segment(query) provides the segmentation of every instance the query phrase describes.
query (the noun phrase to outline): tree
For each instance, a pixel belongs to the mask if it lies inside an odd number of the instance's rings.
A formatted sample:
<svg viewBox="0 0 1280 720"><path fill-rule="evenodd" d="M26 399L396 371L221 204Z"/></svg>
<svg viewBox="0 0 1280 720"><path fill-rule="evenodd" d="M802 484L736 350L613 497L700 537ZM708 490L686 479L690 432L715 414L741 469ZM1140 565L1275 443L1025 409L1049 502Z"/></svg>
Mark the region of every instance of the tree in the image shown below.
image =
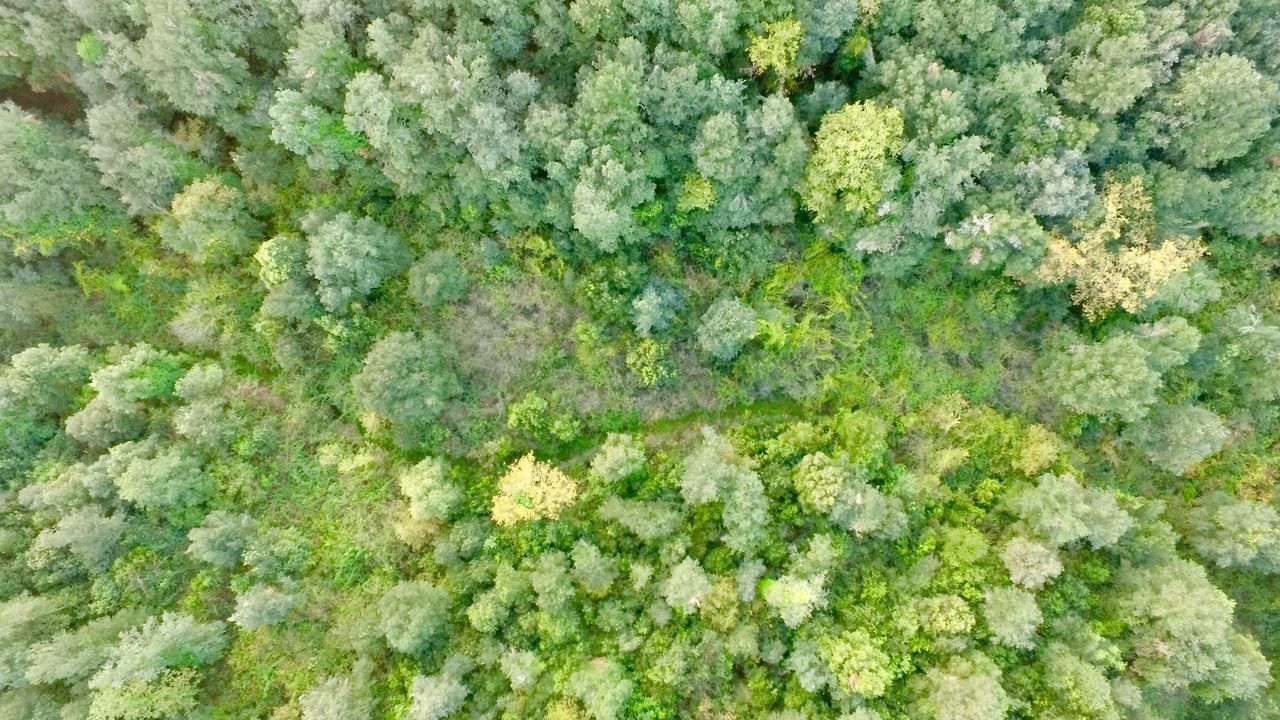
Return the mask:
<svg viewBox="0 0 1280 720"><path fill-rule="evenodd" d="M965 133L975 120L975 114L970 107L973 91L972 81L927 54L907 53L894 53L867 69L877 84L885 89L881 98L901 113L905 131L915 145L941 147Z"/></svg>
<svg viewBox="0 0 1280 720"><path fill-rule="evenodd" d="M0 602L0 688L6 689L20 687L26 683L26 673L33 659L34 644L65 627L66 618L63 612L68 602L65 597L33 595L24 590Z"/></svg>
<svg viewBox="0 0 1280 720"><path fill-rule="evenodd" d="M891 666L891 658L881 647L881 643L862 630L851 630L836 636L820 638L818 642L819 651L837 685L845 692L868 698L880 697L885 694L896 675Z"/></svg>
<svg viewBox="0 0 1280 720"><path fill-rule="evenodd" d="M1269 504L1249 500L1218 491L1204 496L1188 515L1190 531L1188 539L1196 551L1219 567L1254 567L1266 572L1280 572L1280 514Z"/></svg>
<svg viewBox="0 0 1280 720"><path fill-rule="evenodd" d="M1184 42L1185 35L1176 28L1182 13L1150 11L1137 1L1105 6L1091 6L1081 13L1077 22L1065 35L1060 44L1056 59L1059 71L1065 74L1057 90L1063 98L1086 106L1102 118L1109 118L1127 110L1157 82L1167 65L1178 58L1178 52L1169 50Z"/></svg>
<svg viewBox="0 0 1280 720"><path fill-rule="evenodd" d="M200 504L210 495L213 489L211 480L204 471L199 460L177 446L155 452L153 456L134 459L115 480L121 498L145 509L182 508Z"/></svg>
<svg viewBox="0 0 1280 720"><path fill-rule="evenodd" d="M342 117L319 105L308 101L304 93L291 89L281 89L276 91L268 113L271 123L271 139L289 151L304 158L308 166L313 170L334 172L347 167L359 167L359 157L355 154L364 148L366 142L364 138L348 129L343 123Z"/></svg>
<svg viewBox="0 0 1280 720"><path fill-rule="evenodd" d="M412 193L422 191L432 176L423 170L431 164L420 136L421 132L417 112L400 94L392 90L383 76L371 71L363 71L356 74L345 88L343 123L347 129L362 136L382 159L382 173L403 192ZM370 51L378 44L378 27L385 27L384 18L377 18L369 25Z"/></svg>
<svg viewBox="0 0 1280 720"><path fill-rule="evenodd" d="M269 288L307 277L307 245L301 238L290 234L281 234L264 241L253 255L259 267L259 277L262 283Z"/></svg>
<svg viewBox="0 0 1280 720"><path fill-rule="evenodd" d="M1027 650L1034 647L1036 630L1044 619L1033 595L1025 590L1009 587L997 587L987 591L982 608L985 621L995 642L1015 648Z"/></svg>
<svg viewBox="0 0 1280 720"><path fill-rule="evenodd" d="M647 339L654 333L659 333L667 329L682 304L676 291L667 285L651 283L632 301L633 322L637 335ZM711 207L709 203L702 210ZM688 188L686 181L686 193Z"/></svg>
<svg viewBox="0 0 1280 720"><path fill-rule="evenodd" d="M1268 130L1280 109L1280 89L1273 80L1259 72L1248 59L1236 55L1221 54L1189 59L1181 68L1175 80L1157 99L1156 108L1145 119L1159 128L1159 141L1176 161L1191 168L1210 168L1246 154L1254 142Z"/></svg>
<svg viewBox="0 0 1280 720"><path fill-rule="evenodd" d="M1207 208L1214 225L1223 229L1230 234L1250 238L1258 238L1280 234L1280 168L1269 167L1251 169L1233 173L1230 180L1230 189L1222 194L1221 200Z"/></svg>
<svg viewBox="0 0 1280 720"><path fill-rule="evenodd" d="M498 480L498 491L492 500L491 515L498 525L511 525L532 519L554 519L576 500L578 489L576 483L565 474L553 466L538 460L530 453L511 464L506 473Z"/></svg>
<svg viewBox="0 0 1280 720"><path fill-rule="evenodd" d="M871 102L860 102L847 105L837 111L824 116L815 138L816 147L809 160L801 191L805 206L812 211L821 223L841 212L861 218L874 208L881 198L885 172L889 172L891 158L901 150L904 127L901 114L895 108L884 108Z"/></svg>
<svg viewBox="0 0 1280 720"><path fill-rule="evenodd" d="M964 255L967 266L980 271L1003 268L1004 274L1024 282L1032 280L1043 256L1048 234L1028 211L998 209L988 212L986 206L981 206L945 234L944 241L947 247Z"/></svg>
<svg viewBox="0 0 1280 720"><path fill-rule="evenodd" d="M89 681L89 686L94 689L119 688L135 682L149 683L157 680L168 670L185 667L196 667L214 662L220 657L226 641L224 623L216 621L202 623L186 613L165 612L158 618L149 618L144 623L120 634L118 645L111 651L108 661Z"/></svg>
<svg viewBox="0 0 1280 720"><path fill-rule="evenodd" d="M411 266L408 276L408 287L409 295L424 308L430 309L444 303L452 302L463 297L469 285L467 276L460 266L455 255L446 251L434 251L427 254Z"/></svg>
<svg viewBox="0 0 1280 720"><path fill-rule="evenodd" d="M1046 248L1046 256L1037 273L1037 279L1049 283L1073 282L1072 297L1090 321L1097 320L1118 307L1132 313L1140 311L1170 279L1186 271L1206 250L1199 242L1184 236L1166 237L1157 241L1151 201L1140 175L1120 181L1108 175L1102 197L1104 219L1095 229L1083 230L1081 238L1074 242L1060 235L1051 235Z"/></svg>
<svg viewBox="0 0 1280 720"><path fill-rule="evenodd" d="M702 317L697 332L697 339L700 347L707 353L721 362L730 362L740 353L743 346L757 334L757 314L752 308L736 298L724 297L714 302Z"/></svg>
<svg viewBox="0 0 1280 720"><path fill-rule="evenodd" d="M122 633L138 625L145 619L141 611L137 609L125 609L112 615L95 618L77 628L63 631L30 646L28 652L30 663L26 669L26 679L33 684L75 683L88 679L108 660Z"/></svg>
<svg viewBox="0 0 1280 720"><path fill-rule="evenodd" d="M1038 158L1021 163L1014 168L1019 177L1018 194L1026 209L1039 217L1077 217L1095 197L1087 161L1079 150L1069 150L1059 156Z"/></svg>
<svg viewBox="0 0 1280 720"><path fill-rule="evenodd" d="M203 363L192 367L175 386L175 394L185 400L185 405L174 412L171 423L179 434L206 449L215 451L225 447L243 426L244 421L228 402L226 389L230 379L221 367L213 363Z"/></svg>
<svg viewBox="0 0 1280 720"><path fill-rule="evenodd" d="M775 580L766 581L762 585L762 596L765 602L778 616L788 628L794 629L806 621L815 610L825 605L826 599L824 586L826 577L820 574L812 577L801 577L790 574L786 574Z"/></svg>
<svg viewBox="0 0 1280 720"><path fill-rule="evenodd" d="M545 668L545 663L534 653L530 651L518 651L510 648L502 657L499 662L502 670L514 690L526 689L532 686Z"/></svg>
<svg viewBox="0 0 1280 720"><path fill-rule="evenodd" d="M638 208L654 199L655 187L641 168L630 167L625 161L617 158L611 147L593 149L590 161L582 166L572 194L572 220L574 228L603 253L612 253L624 245L637 243L648 234L635 217Z"/></svg>
<svg viewBox="0 0 1280 720"><path fill-rule="evenodd" d="M1280 364L1274 361L1280 354L1280 326L1266 321L1254 306L1236 306L1215 320L1213 329L1205 343L1204 353L1212 358L1212 365L1207 372L1209 380L1219 392L1232 395L1247 406L1264 405L1280 396Z"/></svg>
<svg viewBox="0 0 1280 720"><path fill-rule="evenodd" d="M142 403L171 395L178 380L185 372L178 357L159 351L144 342L120 352L115 361L93 372L90 385L98 394L78 412L66 419L67 433L81 442L94 447L107 447L121 440L136 436L142 425Z"/></svg>
<svg viewBox="0 0 1280 720"><path fill-rule="evenodd" d="M1001 672L990 659L976 652L965 655L952 656L943 663L927 670L920 682L917 707L924 716L936 720L999 720L1005 717L1010 702L999 681Z"/></svg>
<svg viewBox="0 0 1280 720"><path fill-rule="evenodd" d="M616 662L606 658L594 658L589 660L569 677L567 688L569 693L583 702L589 716L594 720L614 720L619 717L632 692L633 684L626 676L623 670Z"/></svg>
<svg viewBox="0 0 1280 720"><path fill-rule="evenodd" d="M976 619L972 611L963 598L950 594L942 594L917 599L915 605L922 630L936 636L956 635L957 636L967 634L974 626Z"/></svg>
<svg viewBox="0 0 1280 720"><path fill-rule="evenodd" d="M1146 352L1145 361L1155 372L1162 373L1186 363L1199 346L1201 341L1201 333L1182 317L1172 316L1159 319L1157 322L1137 326L1133 336Z"/></svg>
<svg viewBox="0 0 1280 720"><path fill-rule="evenodd" d="M201 561L225 567L233 567L239 565L256 529L256 522L248 515L231 513L220 510L215 510L206 515L200 526L191 529L188 536L190 543L186 552Z"/></svg>
<svg viewBox="0 0 1280 720"><path fill-rule="evenodd" d="M302 574L306 568L310 553L310 546L306 537L294 527L265 527L259 529L245 548L243 555L243 563L253 570L254 574L260 577L284 580L288 577Z"/></svg>
<svg viewBox="0 0 1280 720"><path fill-rule="evenodd" d="M42 530L36 538L34 546L52 549L65 548L91 571L104 571L117 554L119 542L127 526L125 520L118 514L108 516L96 505L90 504L64 515L54 527Z"/></svg>
<svg viewBox="0 0 1280 720"><path fill-rule="evenodd" d="M376 342L366 356L361 370L352 378L352 385L357 399L366 410L389 420L402 444L411 445L416 441L416 436L439 417L446 403L459 393L461 388L453 369L453 359L448 349L436 335L426 333L392 332Z"/></svg>
<svg viewBox="0 0 1280 720"><path fill-rule="evenodd" d="M1006 544L1000 558L1014 583L1031 590L1038 590L1062 572L1063 566L1054 549L1024 537L1015 537Z"/></svg>
<svg viewBox="0 0 1280 720"><path fill-rule="evenodd" d="M1210 410L1201 406L1186 404L1159 407L1140 422L1128 429L1124 435L1154 464L1176 475L1184 475L1200 462L1220 450L1230 434L1220 418Z"/></svg>
<svg viewBox="0 0 1280 720"><path fill-rule="evenodd" d="M235 612L228 618L246 632L250 632L260 627L278 624L284 619L298 602L298 598L295 594L284 591L270 585L259 583L237 596Z"/></svg>
<svg viewBox="0 0 1280 720"><path fill-rule="evenodd" d="M907 518L901 498L888 495L861 479L856 479L843 486L837 495L829 513L829 518L838 525L860 536L868 536L879 539L894 540L906 530Z"/></svg>
<svg viewBox="0 0 1280 720"><path fill-rule="evenodd" d="M609 433L591 463L591 472L607 483L613 484L644 471L646 458L643 441L633 436L617 433Z"/></svg>
<svg viewBox="0 0 1280 720"><path fill-rule="evenodd" d="M987 170L994 156L982 150L986 139L975 136L964 136L942 147L928 146L913 154L913 181L908 197L908 207L902 219L903 227L907 232L924 237L932 237L942 233L942 224L952 206L962 200L975 183L977 177Z"/></svg>
<svg viewBox="0 0 1280 720"><path fill-rule="evenodd" d="M602 519L617 523L643 541L650 542L669 536L679 528L683 519L678 510L669 503L658 501L649 501L622 499L616 496L610 496L597 508L597 513Z"/></svg>
<svg viewBox="0 0 1280 720"><path fill-rule="evenodd" d="M342 212L318 225L309 235L307 267L318 283L318 295L322 304L332 312L345 312L352 302L363 300L387 278L405 269L411 258L407 247L402 239L368 217L357 219L349 213Z"/></svg>
<svg viewBox="0 0 1280 720"><path fill-rule="evenodd" d="M410 720L439 720L455 713L462 707L471 691L452 673L442 672L431 676L414 676L409 694L411 701L406 717Z"/></svg>
<svg viewBox="0 0 1280 720"><path fill-rule="evenodd" d="M1006 500L1007 506L1053 547L1059 547L1084 539L1094 548L1102 548L1115 544L1134 524L1133 518L1119 507L1113 491L1084 487L1070 474L1057 475L1045 474L1040 477L1036 485L1014 493Z"/></svg>
<svg viewBox="0 0 1280 720"><path fill-rule="evenodd" d="M368 676L372 669L370 662L363 659L358 661L350 674L325 677L299 696L298 703L303 720L368 720L371 714L373 701L368 686Z"/></svg>
<svg viewBox="0 0 1280 720"><path fill-rule="evenodd" d="M765 35L752 35L747 51L747 55L755 72L760 75L772 70L779 88L785 88L794 78L798 72L797 57L805 32L803 25L793 17L789 16L781 20L765 24Z"/></svg>
<svg viewBox="0 0 1280 720"><path fill-rule="evenodd" d="M1072 717L1105 719L1122 717L1113 698L1112 685L1103 671L1093 664L1083 659L1064 643L1055 642L1050 644L1043 654L1042 666L1046 677L1054 677L1054 682L1045 688L1044 701L1062 716Z"/></svg>
<svg viewBox="0 0 1280 720"><path fill-rule="evenodd" d="M6 368L0 369L0 413L25 413L40 419L61 417L74 407L77 392L89 380L93 364L85 347L74 345L58 348L42 343L13 354Z"/></svg>
<svg viewBox="0 0 1280 720"><path fill-rule="evenodd" d="M192 179L208 169L174 144L158 122L148 115L146 107L124 95L116 95L88 107L86 117L91 140L85 149L94 160L102 177L102 183L116 192L129 211L136 215L162 213L176 193Z"/></svg>
<svg viewBox="0 0 1280 720"><path fill-rule="evenodd" d="M169 214L163 218L157 228L158 235L167 246L186 255L196 262L225 257L241 252L248 247L256 230L256 224L249 212L242 192L215 175L196 180L175 196Z"/></svg>
<svg viewBox="0 0 1280 720"><path fill-rule="evenodd" d="M1162 384L1161 375L1148 364L1148 353L1136 338L1126 335L1115 335L1101 342L1076 344L1050 356L1044 364L1042 375L1047 386L1055 392L1062 403L1074 411L1097 416L1102 419L1119 419L1131 422L1142 419L1156 400L1156 392Z"/></svg>
<svg viewBox="0 0 1280 720"><path fill-rule="evenodd" d="M742 470L743 461L739 458L731 442L709 426L702 429L703 440L696 450L685 459L683 471L679 479L681 493L686 503L693 505L711 502L721 495L723 489L729 481L730 476Z"/></svg>
<svg viewBox="0 0 1280 720"><path fill-rule="evenodd" d="M1269 682L1267 663L1244 663L1252 653L1247 640L1242 641L1232 627L1234 603L1210 582L1203 568L1189 561L1174 558L1157 565L1130 568L1119 580L1118 609L1122 612L1132 633L1130 668L1154 687L1167 691L1178 691L1199 683L1212 687L1218 683L1234 697L1245 699L1253 696ZM1235 672L1242 672L1241 677L1230 678Z"/></svg>
<svg viewBox="0 0 1280 720"><path fill-rule="evenodd" d="M381 629L391 647L396 650L408 654L419 654L429 648L439 636L448 621L451 599L449 592L426 581L402 581L386 591L379 602L378 611Z"/></svg>
<svg viewBox="0 0 1280 720"><path fill-rule="evenodd" d="M327 105L337 104L341 97L338 91L350 78L357 64L352 56L340 26L330 21L306 21L296 30L295 43L284 55L285 66L292 80L300 85L307 97Z"/></svg>
<svg viewBox="0 0 1280 720"><path fill-rule="evenodd" d="M442 460L435 458L427 458L400 474L399 483L401 492L409 501L409 512L416 518L427 520L447 520L453 515L464 498L462 490L448 479L448 466Z"/></svg>
<svg viewBox="0 0 1280 720"><path fill-rule="evenodd" d="M618 574L615 560L601 552L598 547L584 540L579 540L574 546L570 554L573 565L573 576L587 594L598 597L605 595Z"/></svg>
<svg viewBox="0 0 1280 720"><path fill-rule="evenodd" d="M663 587L663 596L668 605L684 614L691 614L697 611L700 604L711 591L712 586L705 572L697 560L687 557L674 567Z"/></svg>
<svg viewBox="0 0 1280 720"><path fill-rule="evenodd" d="M11 227L21 250L34 249L43 254L55 254L72 241L74 234L90 228L100 219L110 220L123 210L103 186L96 168L83 148L84 142L72 129L54 121L42 119L10 102L0 103L0 179L0 224Z"/></svg>
<svg viewBox="0 0 1280 720"><path fill-rule="evenodd" d="M244 7L233 0L198 3L187 0L149 0L143 4L146 20L146 34L135 44L137 65L146 75L149 86L164 94L170 103L183 111L213 118L234 127L234 112L257 86L247 61L234 52L247 44L254 30L267 22L266 11Z"/></svg>

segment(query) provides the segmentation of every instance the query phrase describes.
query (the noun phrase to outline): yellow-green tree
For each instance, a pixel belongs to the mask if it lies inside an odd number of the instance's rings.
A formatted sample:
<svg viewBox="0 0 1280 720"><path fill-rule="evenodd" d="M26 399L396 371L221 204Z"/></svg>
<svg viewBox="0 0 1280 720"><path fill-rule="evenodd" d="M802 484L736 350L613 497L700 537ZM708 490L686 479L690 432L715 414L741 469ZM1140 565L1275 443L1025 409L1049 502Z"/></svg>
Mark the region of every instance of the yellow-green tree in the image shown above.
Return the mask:
<svg viewBox="0 0 1280 720"><path fill-rule="evenodd" d="M563 509L575 502L578 490L575 483L564 473L550 464L539 461L530 452L510 465L507 471L499 481L499 489L492 502L491 515L496 524L507 526L534 519L555 519Z"/></svg>
<svg viewBox="0 0 1280 720"><path fill-rule="evenodd" d="M781 20L766 24L764 36L752 34L747 53L756 74L763 74L772 70L777 80L779 88L783 88L797 76L797 57L804 35L804 26L792 16Z"/></svg>
<svg viewBox="0 0 1280 720"><path fill-rule="evenodd" d="M889 169L891 158L901 151L904 128L902 117L897 109L878 105L872 102L856 102L825 116L815 137L816 147L809 159L801 189L802 201L816 216L819 221L825 221L841 211L857 215L870 212L882 197L885 171Z"/></svg>
<svg viewBox="0 0 1280 720"><path fill-rule="evenodd" d="M1118 307L1132 313L1140 311L1171 278L1187 270L1193 261L1205 254L1205 248L1197 240L1184 236L1175 236L1157 240L1151 200L1140 176L1120 181L1108 175L1102 199L1104 215L1102 222L1092 230L1081 230L1081 238L1074 242L1060 235L1052 235L1046 246L1046 256L1037 273L1037 278L1048 283L1070 283L1074 285L1072 296L1088 319L1097 320Z"/></svg>

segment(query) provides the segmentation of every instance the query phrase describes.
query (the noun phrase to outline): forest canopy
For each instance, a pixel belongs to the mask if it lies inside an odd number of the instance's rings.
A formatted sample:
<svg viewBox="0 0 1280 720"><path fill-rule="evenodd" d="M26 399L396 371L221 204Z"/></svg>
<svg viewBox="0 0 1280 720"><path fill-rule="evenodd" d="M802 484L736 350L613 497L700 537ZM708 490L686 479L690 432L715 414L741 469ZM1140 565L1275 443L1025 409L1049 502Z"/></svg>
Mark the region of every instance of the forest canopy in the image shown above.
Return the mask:
<svg viewBox="0 0 1280 720"><path fill-rule="evenodd" d="M0 720L1268 720L1280 713L1280 192L1280 4L1261 0L0 0Z"/></svg>

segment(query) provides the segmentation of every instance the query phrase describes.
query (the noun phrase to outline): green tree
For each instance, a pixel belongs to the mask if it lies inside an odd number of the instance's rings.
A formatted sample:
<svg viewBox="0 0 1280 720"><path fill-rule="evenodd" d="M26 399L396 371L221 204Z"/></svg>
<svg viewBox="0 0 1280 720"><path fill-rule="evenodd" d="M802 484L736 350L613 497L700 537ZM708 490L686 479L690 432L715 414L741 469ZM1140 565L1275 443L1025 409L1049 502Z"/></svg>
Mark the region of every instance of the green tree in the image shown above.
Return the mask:
<svg viewBox="0 0 1280 720"><path fill-rule="evenodd" d="M713 588L701 565L695 559L686 557L672 569L671 573L663 587L663 596L668 605L684 614L693 614Z"/></svg>
<svg viewBox="0 0 1280 720"><path fill-rule="evenodd" d="M634 685L626 676L621 666L611 659L603 658L590 659L570 676L567 687L570 694L582 701L590 717L594 720L614 720L620 716L624 707L632 692Z"/></svg>
<svg viewBox="0 0 1280 720"><path fill-rule="evenodd" d="M1044 619L1033 595L1025 590L1009 587L998 587L987 590L982 608L983 616L995 642L1019 649L1030 649L1034 647L1036 630Z"/></svg>
<svg viewBox="0 0 1280 720"><path fill-rule="evenodd" d="M1159 406L1145 418L1127 430L1124 436L1144 453L1153 464L1177 475L1184 475L1200 462L1220 450L1230 434L1220 417L1206 408L1195 405Z"/></svg>
<svg viewBox="0 0 1280 720"><path fill-rule="evenodd" d="M591 463L591 472L607 483L613 484L642 472L645 468L646 456L643 442L635 436L617 433L609 433Z"/></svg>
<svg viewBox="0 0 1280 720"><path fill-rule="evenodd" d="M990 659L976 652L965 655L952 656L943 663L927 670L921 679L916 707L926 717L936 720L999 720L1005 717L1009 706L1009 699L1000 683L1000 671Z"/></svg>
<svg viewBox="0 0 1280 720"><path fill-rule="evenodd" d="M235 611L228 619L246 632L250 632L260 627L278 624L285 618L298 602L298 597L294 594L260 582L237 596Z"/></svg>
<svg viewBox="0 0 1280 720"><path fill-rule="evenodd" d="M439 720L458 712L471 692L453 673L442 672L435 675L414 677L410 691L411 702L406 717L410 720Z"/></svg>
<svg viewBox="0 0 1280 720"><path fill-rule="evenodd" d="M1007 506L1053 547L1059 547L1081 540L1087 540L1093 548L1113 546L1134 524L1133 518L1120 507L1113 491L1084 487L1070 474L1057 475L1045 474L1040 477L1035 485L1011 494L1006 501Z"/></svg>
<svg viewBox="0 0 1280 720"><path fill-rule="evenodd" d="M448 467L444 461L436 458L426 458L400 474L399 479L400 492L409 500L409 510L414 517L429 520L447 520L454 514L463 500L463 491L448 478Z"/></svg>
<svg viewBox="0 0 1280 720"><path fill-rule="evenodd" d="M862 630L853 630L819 640L819 651L837 685L847 693L868 698L880 697L887 691L895 676L890 657L881 647L881 643Z"/></svg>
<svg viewBox="0 0 1280 720"><path fill-rule="evenodd" d="M298 703L303 720L368 720L372 711L373 700L368 685L371 663L363 659L357 662L352 674L330 676L320 680L299 696Z"/></svg>
<svg viewBox="0 0 1280 720"><path fill-rule="evenodd" d="M201 561L225 567L233 567L239 565L256 529L256 522L248 515L231 513L223 510L214 510L207 515L199 526L191 529L188 534L189 544L187 553Z"/></svg>
<svg viewBox="0 0 1280 720"><path fill-rule="evenodd" d="M0 178L0 195L4 200L0 205L0 223L9 227L20 251L34 249L44 254L55 254L73 241L74 233L93 227L99 220L109 220L123 211L117 201L102 185L100 177L84 147L84 141L72 129L54 121L42 119L9 101L0 105Z"/></svg>
<svg viewBox="0 0 1280 720"><path fill-rule="evenodd" d="M1172 559L1161 564L1128 570L1119 580L1118 606L1131 630L1131 670L1155 687L1167 691L1185 690L1196 683L1227 690L1230 697L1245 699L1255 696L1269 682L1268 663L1246 663L1257 649L1232 628L1233 602L1211 583L1202 567L1186 560Z"/></svg>
<svg viewBox="0 0 1280 720"><path fill-rule="evenodd" d="M345 211L322 223L309 235L307 267L318 283L318 293L321 303L332 312L346 311L352 302L363 300L387 278L403 270L409 263L410 258L408 248L399 237L368 217L357 219Z"/></svg>
<svg viewBox="0 0 1280 720"><path fill-rule="evenodd" d="M377 341L366 355L362 368L351 380L355 396L364 409L390 421L399 441L407 446L415 444L423 430L438 419L448 402L460 392L461 387L453 368L453 361L449 348L434 334L417 334L406 332L392 332Z"/></svg>
<svg viewBox="0 0 1280 720"><path fill-rule="evenodd" d="M1187 60L1174 81L1157 99L1156 108L1146 119L1159 128L1159 142L1177 162L1192 168L1210 168L1246 154L1254 142L1268 130L1280 109L1280 89L1273 80L1259 72L1248 59L1235 55L1221 54Z"/></svg>
<svg viewBox="0 0 1280 720"><path fill-rule="evenodd" d="M429 648L439 637L448 622L451 597L447 591L425 581L403 581L386 590L378 604L378 613L381 629L391 647L396 650L408 654L419 654Z"/></svg>
<svg viewBox="0 0 1280 720"><path fill-rule="evenodd" d="M1115 335L1101 342L1075 344L1064 351L1052 354L1043 365L1042 376L1046 384L1062 403L1074 411L1097 416L1103 419L1119 419L1131 422L1142 419L1156 400L1156 392L1162 384L1161 375L1148 364L1148 354L1139 341L1129 335Z"/></svg>
<svg viewBox="0 0 1280 720"><path fill-rule="evenodd" d="M1062 572L1063 566L1055 550L1042 544L1023 537L1015 537L1006 544L1000 557L1014 583L1031 590L1038 590Z"/></svg>
<svg viewBox="0 0 1280 720"><path fill-rule="evenodd" d="M89 686L95 689L120 688L135 682L150 683L162 678L165 672L176 668L201 666L214 662L221 656L226 640L224 624L217 621L201 623L189 614L166 612L159 616L147 619L144 623L122 633L108 660L89 681Z"/></svg>
<svg viewBox="0 0 1280 720"><path fill-rule="evenodd" d="M454 255L446 251L435 251L425 255L411 266L408 275L408 287L409 295L424 308L432 308L444 303L452 302L464 296L470 282Z"/></svg>
<svg viewBox="0 0 1280 720"><path fill-rule="evenodd" d="M173 198L170 213L163 218L157 228L161 240L170 248L186 255L197 262L224 257L241 252L248 247L256 231L256 222L249 213L243 193L217 176L210 176L191 183Z"/></svg>
<svg viewBox="0 0 1280 720"><path fill-rule="evenodd" d="M1219 567L1254 567L1267 572L1280 572L1280 514L1269 504L1245 499L1217 491L1204 496L1188 514L1189 530L1188 539L1196 551Z"/></svg>
<svg viewBox="0 0 1280 720"><path fill-rule="evenodd" d="M213 491L212 482L203 469L200 460L177 446L157 451L152 456L133 459L116 480L119 496L123 499L145 509L159 509L166 508L179 509L199 504L205 501Z"/></svg>
<svg viewBox="0 0 1280 720"><path fill-rule="evenodd" d="M757 334L757 314L752 308L736 298L724 297L714 302L702 317L697 330L697 341L702 350L721 362L729 362L739 354L746 343Z"/></svg>

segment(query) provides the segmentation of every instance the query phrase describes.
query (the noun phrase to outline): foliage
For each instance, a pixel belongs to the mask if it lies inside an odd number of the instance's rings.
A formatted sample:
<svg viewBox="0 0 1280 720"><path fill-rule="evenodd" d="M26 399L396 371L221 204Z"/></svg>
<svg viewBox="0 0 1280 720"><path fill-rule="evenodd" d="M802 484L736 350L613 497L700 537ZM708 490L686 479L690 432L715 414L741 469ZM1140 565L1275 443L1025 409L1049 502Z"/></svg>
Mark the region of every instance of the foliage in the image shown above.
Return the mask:
<svg viewBox="0 0 1280 720"><path fill-rule="evenodd" d="M1275 716L1280 524L1274 489L1280 433L1280 90L1280 29L1271 0L937 0L456 2L321 0L67 0L6 3L0 11L0 609L0 717L33 720L544 718L551 720L997 720L1265 718Z"/></svg>

